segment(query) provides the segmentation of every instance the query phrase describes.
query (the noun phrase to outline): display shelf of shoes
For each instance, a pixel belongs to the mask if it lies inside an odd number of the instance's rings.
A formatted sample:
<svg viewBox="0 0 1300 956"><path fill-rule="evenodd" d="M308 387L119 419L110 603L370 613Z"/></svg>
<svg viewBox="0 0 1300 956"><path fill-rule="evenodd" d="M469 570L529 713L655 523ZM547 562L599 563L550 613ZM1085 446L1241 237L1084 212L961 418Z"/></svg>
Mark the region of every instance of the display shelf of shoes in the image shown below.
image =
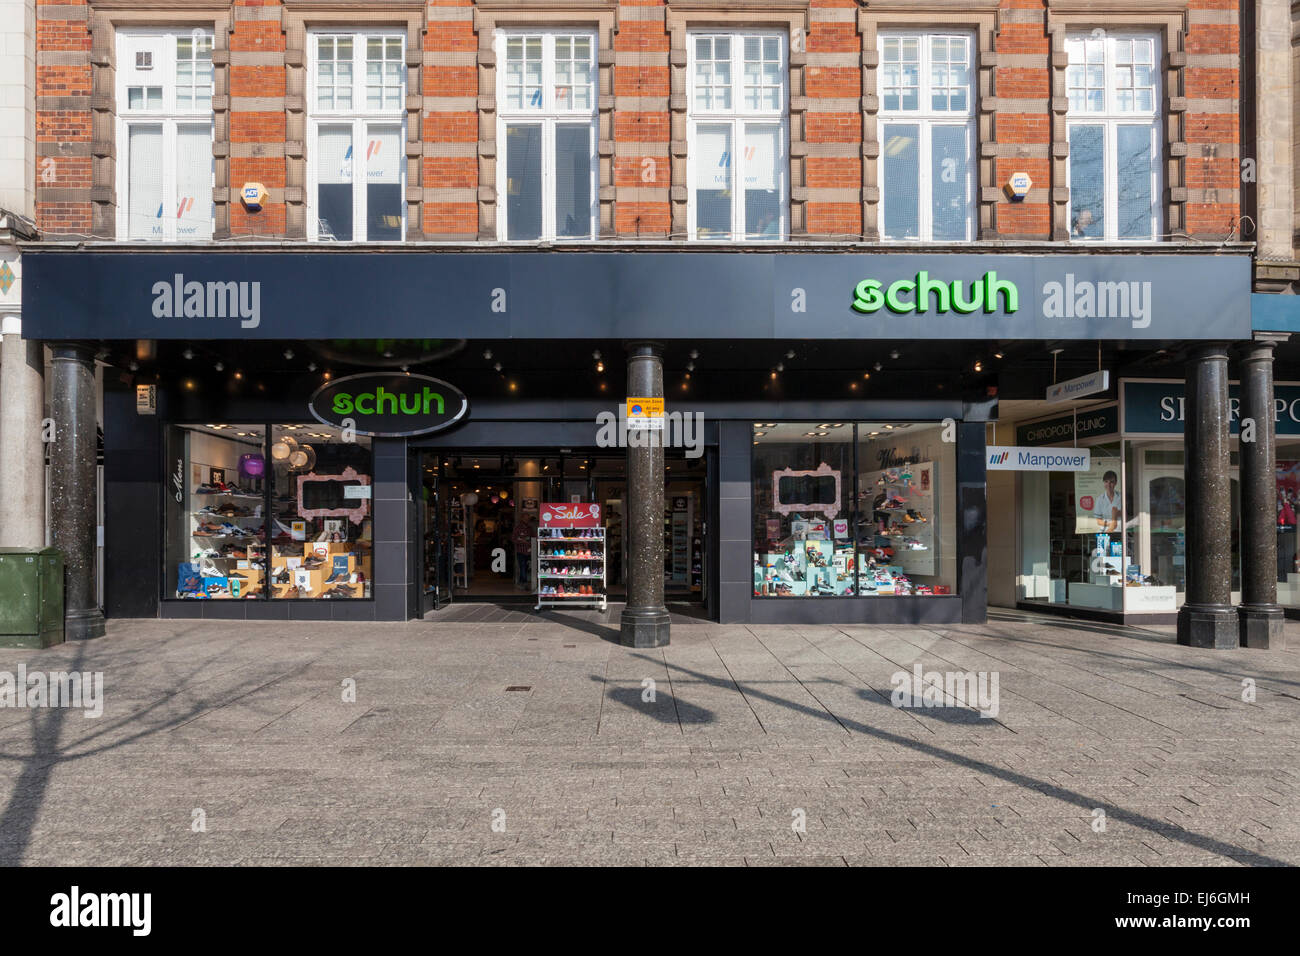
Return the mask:
<svg viewBox="0 0 1300 956"><path fill-rule="evenodd" d="M604 610L607 606L606 579L606 533L605 528L572 529L540 528L537 537L538 568L537 577L537 609L548 606L558 607L591 606Z"/></svg>
<svg viewBox="0 0 1300 956"><path fill-rule="evenodd" d="M886 542L895 554L886 562L877 562L901 567L905 574L927 576L935 574L934 495L937 479L934 462L925 461L863 474L860 512L874 517L876 512L890 516L883 534L875 521L877 543ZM874 500L883 490L887 500L881 505L872 507Z"/></svg>
<svg viewBox="0 0 1300 956"><path fill-rule="evenodd" d="M193 548L203 578L228 582L217 596L228 599L262 597L262 568L255 567L255 563L265 564L265 546L261 503L264 496L204 485L190 492L191 539L195 544ZM258 501L258 506L251 508L235 503L239 501ZM255 521L258 526L248 527L250 521Z"/></svg>

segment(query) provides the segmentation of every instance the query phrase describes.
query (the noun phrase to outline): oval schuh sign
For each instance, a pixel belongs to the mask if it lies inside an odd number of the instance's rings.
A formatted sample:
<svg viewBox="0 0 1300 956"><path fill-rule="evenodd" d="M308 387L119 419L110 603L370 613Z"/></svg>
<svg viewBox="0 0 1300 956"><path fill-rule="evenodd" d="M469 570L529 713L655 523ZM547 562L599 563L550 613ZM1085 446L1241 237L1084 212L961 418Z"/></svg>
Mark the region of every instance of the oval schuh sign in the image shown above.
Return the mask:
<svg viewBox="0 0 1300 956"><path fill-rule="evenodd" d="M457 388L442 380L415 374L376 372L348 376L325 383L313 393L308 406L314 418L326 425L342 427L351 419L357 434L379 437L396 437L417 435L442 430L462 420L468 413L468 398Z"/></svg>

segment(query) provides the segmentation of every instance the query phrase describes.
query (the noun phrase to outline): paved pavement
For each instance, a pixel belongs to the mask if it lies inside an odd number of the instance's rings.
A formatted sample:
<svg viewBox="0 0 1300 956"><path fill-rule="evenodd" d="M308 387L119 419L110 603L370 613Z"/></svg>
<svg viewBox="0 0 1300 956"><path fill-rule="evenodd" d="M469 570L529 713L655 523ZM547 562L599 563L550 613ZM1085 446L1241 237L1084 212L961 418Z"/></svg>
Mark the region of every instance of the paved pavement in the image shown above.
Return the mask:
<svg viewBox="0 0 1300 956"><path fill-rule="evenodd" d="M0 671L102 671L104 714L94 720L71 708L0 708L0 862L34 864L526 864L1133 865L1300 864L1300 625L1287 623L1289 650L1212 652L1177 647L1170 628L1123 628L995 611L989 624L942 627L725 626L679 617L666 650L631 650L616 644L616 611L547 615L462 608L435 622L375 625L114 621L105 640L41 651L0 649ZM924 671L998 674L997 717L984 719L967 707L894 707L892 676L919 663ZM1242 700L1246 679L1255 683L1254 700Z"/></svg>

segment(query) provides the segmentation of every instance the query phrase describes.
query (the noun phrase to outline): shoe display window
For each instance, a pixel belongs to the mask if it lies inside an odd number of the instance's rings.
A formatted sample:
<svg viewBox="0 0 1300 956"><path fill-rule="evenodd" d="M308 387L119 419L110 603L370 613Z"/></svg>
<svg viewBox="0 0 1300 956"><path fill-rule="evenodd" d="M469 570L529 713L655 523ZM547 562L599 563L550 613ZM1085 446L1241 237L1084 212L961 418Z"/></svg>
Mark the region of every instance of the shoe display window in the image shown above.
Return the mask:
<svg viewBox="0 0 1300 956"><path fill-rule="evenodd" d="M372 451L369 438L345 436L342 430L319 424L258 424L176 424L167 430L167 497L164 551L163 597L190 600L370 599L372 567Z"/></svg>
<svg viewBox="0 0 1300 956"><path fill-rule="evenodd" d="M840 423L753 423L753 596L762 598L924 596L956 593L955 498L955 441L944 441L942 422Z"/></svg>

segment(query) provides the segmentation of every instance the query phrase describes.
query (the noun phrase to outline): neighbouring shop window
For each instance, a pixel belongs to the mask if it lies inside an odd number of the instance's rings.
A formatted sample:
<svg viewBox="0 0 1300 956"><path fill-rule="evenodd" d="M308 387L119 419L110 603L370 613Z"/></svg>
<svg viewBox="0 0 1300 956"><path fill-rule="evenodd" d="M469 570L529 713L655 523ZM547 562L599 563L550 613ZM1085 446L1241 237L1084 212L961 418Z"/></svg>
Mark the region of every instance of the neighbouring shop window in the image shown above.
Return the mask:
<svg viewBox="0 0 1300 956"><path fill-rule="evenodd" d="M1279 605L1300 606L1300 548L1298 544L1298 531L1300 508L1300 442L1278 439L1276 450L1277 501L1277 592Z"/></svg>
<svg viewBox="0 0 1300 956"><path fill-rule="evenodd" d="M214 213L213 196L214 179L212 97L213 92L212 31L196 28L183 30L118 30L117 39L118 234L124 238L166 241L206 240L212 237Z"/></svg>
<svg viewBox="0 0 1300 956"><path fill-rule="evenodd" d="M272 481L270 582L272 599L353 599L370 597L372 574L372 458L369 440L361 437L345 442L341 430L319 425L276 425L270 430L269 465Z"/></svg>
<svg viewBox="0 0 1300 956"><path fill-rule="evenodd" d="M706 33L691 33L688 42L688 219L691 239L726 240L779 240L788 235L788 116L786 36L778 33Z"/></svg>
<svg viewBox="0 0 1300 956"><path fill-rule="evenodd" d="M593 239L598 223L597 156L596 34L570 31L499 31L496 36L498 91L497 137L500 148L498 192L505 200L499 204L499 237L506 240Z"/></svg>
<svg viewBox="0 0 1300 956"><path fill-rule="evenodd" d="M942 423L755 423L753 427L754 597L871 597L948 594L956 592L955 443L943 441Z"/></svg>
<svg viewBox="0 0 1300 956"><path fill-rule="evenodd" d="M912 33L883 33L879 35L882 144L879 160L884 237L896 240L965 241L973 239L974 222L975 108L972 81L973 36L962 34Z"/></svg>
<svg viewBox="0 0 1300 956"><path fill-rule="evenodd" d="M310 175L308 233L312 239L346 241L401 241L405 232L405 102L406 72L403 35L397 33L315 33L310 40L308 150Z"/></svg>
<svg viewBox="0 0 1300 956"><path fill-rule="evenodd" d="M1160 49L1155 34L1095 32L1067 36L1066 47L1069 60L1066 77L1068 100L1067 128L1069 145L1070 233L1072 239L1121 241L1158 239L1160 234L1160 126L1161 92L1158 80Z"/></svg>
<svg viewBox="0 0 1300 956"><path fill-rule="evenodd" d="M343 431L318 424L215 424L173 425L167 432L166 524L164 548L164 596L195 600L352 599L371 597L372 559L372 454L368 438L343 441Z"/></svg>
<svg viewBox="0 0 1300 956"><path fill-rule="evenodd" d="M268 478L265 454L265 424L209 424L173 426L168 431L166 491L167 521L164 551L164 595L185 599L220 600L260 599L265 597L266 565L266 522L265 499Z"/></svg>

